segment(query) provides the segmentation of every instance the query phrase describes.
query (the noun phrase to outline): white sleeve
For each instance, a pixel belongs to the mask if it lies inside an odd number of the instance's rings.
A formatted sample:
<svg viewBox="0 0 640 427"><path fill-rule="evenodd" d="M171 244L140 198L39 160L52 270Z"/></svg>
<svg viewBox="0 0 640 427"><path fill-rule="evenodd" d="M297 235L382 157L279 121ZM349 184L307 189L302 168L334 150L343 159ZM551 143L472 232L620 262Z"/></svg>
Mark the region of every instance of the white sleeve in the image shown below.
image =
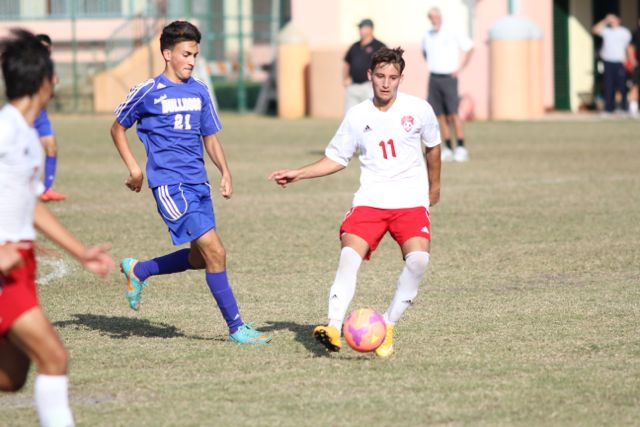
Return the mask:
<svg viewBox="0 0 640 427"><path fill-rule="evenodd" d="M348 165L357 148L357 137L349 123L349 114L347 114L337 131L325 150L325 156L338 163L344 166Z"/></svg>
<svg viewBox="0 0 640 427"><path fill-rule="evenodd" d="M429 104L425 102L426 105L424 114L423 115L423 124L421 132L421 139L423 144L428 147L433 147L439 145L441 141L440 131L438 121L432 108Z"/></svg>

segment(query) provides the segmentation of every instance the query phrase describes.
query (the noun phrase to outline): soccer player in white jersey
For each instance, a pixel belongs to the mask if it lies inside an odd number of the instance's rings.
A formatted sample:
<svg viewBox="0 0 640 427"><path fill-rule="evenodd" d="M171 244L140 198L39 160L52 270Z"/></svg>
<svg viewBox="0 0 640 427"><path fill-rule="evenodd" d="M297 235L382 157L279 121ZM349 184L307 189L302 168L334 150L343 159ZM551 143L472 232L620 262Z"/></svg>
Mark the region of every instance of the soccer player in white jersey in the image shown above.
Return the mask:
<svg viewBox="0 0 640 427"><path fill-rule="evenodd" d="M23 30L13 30L11 36L0 41L0 59L8 103L0 111L0 391L17 391L25 384L31 361L36 363L37 371L34 387L35 402L41 424L45 426L72 426L74 422L68 403L68 380L67 375L68 355L58 335L40 307L35 283L36 267L34 244L37 229L76 258L87 270L104 277L113 270L114 264L102 246L87 248L72 235L47 209L39 199L44 188L41 178L44 167L44 152L33 125L37 115L45 108L53 93L54 79L54 68L48 49L32 34Z"/></svg>
<svg viewBox="0 0 640 427"><path fill-rule="evenodd" d="M274 172L268 177L283 187L300 180L325 176L340 171L346 167L355 153L359 151L361 168L360 187L354 196L353 205L340 228L341 249L338 270L329 294L328 324L314 328L314 336L330 351L340 351L342 323L355 291L357 274L363 258L368 260L387 230L400 246L406 264L397 282L396 293L384 316L387 327L387 334L383 343L376 351L377 356L386 357L392 355L395 325L405 311L413 302L428 265L431 233L430 229L429 208L440 200L440 136L438 122L430 105L422 99L398 92L405 64L402 49L381 48L373 56L368 75L373 87L374 96L350 109L325 151L325 156L316 162L298 169L282 169Z"/></svg>
<svg viewBox="0 0 640 427"><path fill-rule="evenodd" d="M131 308L137 310L140 304L141 292L147 285L146 280L152 276L177 273L190 269L205 269L205 280L229 328L229 339L239 343L258 344L270 342L272 337L254 329L243 321L227 277L225 249L217 232L209 182L204 162L203 147L222 175L219 188L223 197L230 198L233 192L231 176L222 146L216 135L221 125L206 84L192 77L201 38L199 30L187 21L175 21L165 27L160 38L160 47L166 66L163 73L134 87L127 98L116 110L117 117L111 129L112 138L130 174L125 185L133 191L140 192L143 182L143 173L130 148L125 131L136 123L138 136L144 145L147 153L146 168L149 186L156 200L158 212L166 224L174 246L190 243L189 247L153 259L141 261L134 258L122 259L121 269L127 279L127 290L125 296Z"/></svg>

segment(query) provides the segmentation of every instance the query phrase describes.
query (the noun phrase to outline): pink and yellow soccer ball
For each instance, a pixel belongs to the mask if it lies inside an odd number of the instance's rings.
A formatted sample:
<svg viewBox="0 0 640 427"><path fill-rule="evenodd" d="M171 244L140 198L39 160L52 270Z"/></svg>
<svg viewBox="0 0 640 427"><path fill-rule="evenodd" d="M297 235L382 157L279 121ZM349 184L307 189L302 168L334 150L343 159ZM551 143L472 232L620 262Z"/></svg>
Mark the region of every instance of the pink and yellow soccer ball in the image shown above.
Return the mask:
<svg viewBox="0 0 640 427"><path fill-rule="evenodd" d="M369 352L373 351L381 345L385 338L386 334L386 325L382 316L374 310L370 308L363 308L352 311L343 324L343 334L348 345L353 349L359 352Z"/></svg>

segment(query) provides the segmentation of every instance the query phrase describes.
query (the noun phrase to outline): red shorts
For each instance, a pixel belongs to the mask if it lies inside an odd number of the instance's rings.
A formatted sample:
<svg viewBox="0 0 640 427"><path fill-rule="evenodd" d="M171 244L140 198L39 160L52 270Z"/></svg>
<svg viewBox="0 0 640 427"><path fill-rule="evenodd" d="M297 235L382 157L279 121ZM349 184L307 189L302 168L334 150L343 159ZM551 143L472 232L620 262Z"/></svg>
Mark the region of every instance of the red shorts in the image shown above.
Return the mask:
<svg viewBox="0 0 640 427"><path fill-rule="evenodd" d="M430 241L430 220L428 210L424 207L396 209L383 209L364 206L356 206L349 210L340 228L340 238L344 233L353 234L365 240L369 246L369 252L366 257L367 260L376 249L387 230L398 244L402 245L412 237L423 237Z"/></svg>
<svg viewBox="0 0 640 427"><path fill-rule="evenodd" d="M23 259L23 264L13 270L6 276L0 274L0 337L6 334L16 320L25 312L39 305L35 281L36 277L36 262L33 248L28 249L19 249Z"/></svg>

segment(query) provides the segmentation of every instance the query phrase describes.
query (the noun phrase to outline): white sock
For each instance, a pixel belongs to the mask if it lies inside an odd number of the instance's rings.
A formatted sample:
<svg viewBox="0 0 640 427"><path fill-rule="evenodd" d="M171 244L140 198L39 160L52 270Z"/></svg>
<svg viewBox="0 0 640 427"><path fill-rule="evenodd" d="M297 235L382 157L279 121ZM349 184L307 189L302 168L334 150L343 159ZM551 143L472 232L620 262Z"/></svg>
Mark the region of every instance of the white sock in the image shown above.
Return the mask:
<svg viewBox="0 0 640 427"><path fill-rule="evenodd" d="M631 101L629 104L629 111L631 114L635 114L638 113L638 102L636 101Z"/></svg>
<svg viewBox="0 0 640 427"><path fill-rule="evenodd" d="M429 252L415 251L406 255L405 260L405 266L398 279L396 292L392 301L384 316L385 322L392 325L398 322L402 315L413 302L416 297L420 283L428 267L430 256Z"/></svg>
<svg viewBox="0 0 640 427"><path fill-rule="evenodd" d="M334 326L341 332L342 325L346 312L355 292L357 275L362 259L358 253L353 249L349 247L345 247L341 249L339 263L334 282L330 290L328 312L329 326Z"/></svg>
<svg viewBox="0 0 640 427"><path fill-rule="evenodd" d="M35 381L34 390L34 396L37 410L41 426L46 427L74 427L73 417L68 402L68 377L65 375L48 375L38 374Z"/></svg>

